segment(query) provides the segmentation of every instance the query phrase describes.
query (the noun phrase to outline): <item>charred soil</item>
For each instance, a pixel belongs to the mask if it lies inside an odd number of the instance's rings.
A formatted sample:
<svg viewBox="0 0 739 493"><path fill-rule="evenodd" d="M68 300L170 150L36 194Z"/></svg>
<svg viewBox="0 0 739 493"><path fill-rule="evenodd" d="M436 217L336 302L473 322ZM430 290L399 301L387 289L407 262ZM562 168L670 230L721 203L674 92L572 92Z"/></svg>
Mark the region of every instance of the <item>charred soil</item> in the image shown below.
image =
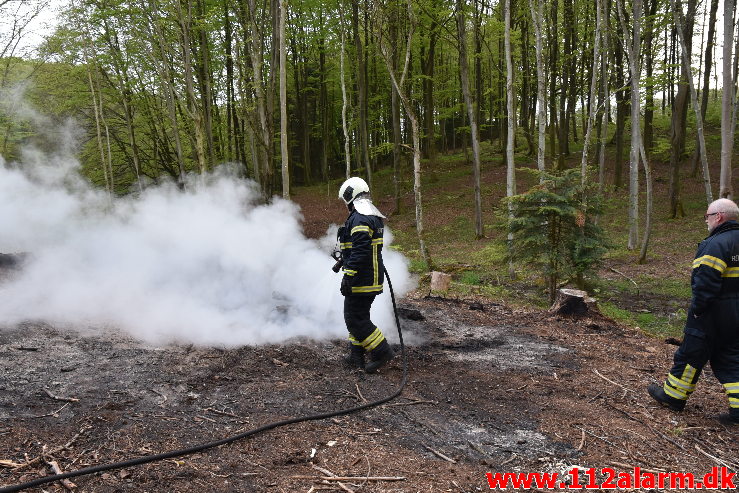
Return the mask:
<svg viewBox="0 0 739 493"><path fill-rule="evenodd" d="M239 442L189 456L75 479L79 491L259 491L304 492L328 489L359 492L489 491L485 472L562 472L576 465L629 471L634 466L653 471L708 472L713 465L739 465L736 446L739 430L721 425L715 418L727 406L717 381L706 374L685 412L676 414L657 406L646 394L646 385L664 377L674 347L596 315L577 319L557 317L541 311L514 309L484 300L411 297L402 301L402 322L410 378L402 396L384 405L347 416L279 428ZM86 335L32 322L0 332L0 485L12 485L50 473L46 461L56 461L64 471L180 448L229 436L276 420L350 407L391 394L402 379L402 362L400 356L374 376L343 367L345 341L294 340L284 345L219 349L184 346L149 347L110 330ZM63 491L62 485L46 485L46 491ZM325 479L331 474L351 479Z"/></svg>

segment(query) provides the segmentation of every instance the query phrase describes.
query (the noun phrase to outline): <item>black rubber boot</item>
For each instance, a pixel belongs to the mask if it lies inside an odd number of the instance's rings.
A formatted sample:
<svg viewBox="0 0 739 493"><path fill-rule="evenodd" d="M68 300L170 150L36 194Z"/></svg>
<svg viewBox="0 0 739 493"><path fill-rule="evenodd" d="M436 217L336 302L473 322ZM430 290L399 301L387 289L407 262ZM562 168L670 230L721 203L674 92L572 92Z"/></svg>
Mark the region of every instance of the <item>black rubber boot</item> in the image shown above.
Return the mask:
<svg viewBox="0 0 739 493"><path fill-rule="evenodd" d="M369 352L370 362L366 364L365 369L366 373L375 373L380 368L392 360L395 355L392 349L386 340L382 341L375 349Z"/></svg>
<svg viewBox="0 0 739 493"><path fill-rule="evenodd" d="M350 350L349 354L344 358L344 362L351 368L356 368L365 369L365 355L366 351L363 347L350 344Z"/></svg>
<svg viewBox="0 0 739 493"><path fill-rule="evenodd" d="M656 384L650 384L647 389L651 397L661 404L668 407L674 411L681 411L685 408L686 401L674 398L666 394L661 385L654 383Z"/></svg>

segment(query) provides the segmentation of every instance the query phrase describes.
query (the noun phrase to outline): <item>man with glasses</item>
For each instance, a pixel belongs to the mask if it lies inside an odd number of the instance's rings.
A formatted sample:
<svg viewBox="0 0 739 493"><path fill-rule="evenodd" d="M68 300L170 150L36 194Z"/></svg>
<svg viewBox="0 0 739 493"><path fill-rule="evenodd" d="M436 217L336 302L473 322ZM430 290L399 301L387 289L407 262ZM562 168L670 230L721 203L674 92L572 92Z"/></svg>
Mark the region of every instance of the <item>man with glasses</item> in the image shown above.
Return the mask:
<svg viewBox="0 0 739 493"><path fill-rule="evenodd" d="M704 217L710 235L700 243L694 260L691 280L692 298L684 330L684 339L674 356L674 364L663 385L650 384L647 391L657 401L675 411L681 411L685 406L687 399L694 390L703 367L709 360L714 374L722 385L729 399L729 413L718 416L722 423L729 424L739 424L739 221L739 207L731 200L722 198L710 203Z"/></svg>

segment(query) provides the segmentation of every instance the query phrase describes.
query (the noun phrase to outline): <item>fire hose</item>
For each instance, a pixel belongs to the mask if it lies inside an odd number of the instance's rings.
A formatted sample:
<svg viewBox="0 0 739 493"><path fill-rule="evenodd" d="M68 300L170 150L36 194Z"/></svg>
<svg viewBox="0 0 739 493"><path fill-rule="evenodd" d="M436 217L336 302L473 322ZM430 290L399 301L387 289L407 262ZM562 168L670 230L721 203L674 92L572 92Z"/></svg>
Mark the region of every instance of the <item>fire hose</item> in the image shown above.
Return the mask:
<svg viewBox="0 0 739 493"><path fill-rule="evenodd" d="M301 422L314 421L350 414L381 405L394 399L401 394L407 382L408 374L407 361L401 327L399 321L397 307L391 281L386 270L383 265L383 270L389 286L402 355L403 372L401 381L396 391L392 394L379 400L346 409L296 417L270 423L257 428L215 441L203 443L190 447L113 463L98 465L64 473L47 476L26 482L8 486L0 487L0 493L8 493L20 491L53 482L80 476L130 467L192 454L238 441L269 430Z"/></svg>

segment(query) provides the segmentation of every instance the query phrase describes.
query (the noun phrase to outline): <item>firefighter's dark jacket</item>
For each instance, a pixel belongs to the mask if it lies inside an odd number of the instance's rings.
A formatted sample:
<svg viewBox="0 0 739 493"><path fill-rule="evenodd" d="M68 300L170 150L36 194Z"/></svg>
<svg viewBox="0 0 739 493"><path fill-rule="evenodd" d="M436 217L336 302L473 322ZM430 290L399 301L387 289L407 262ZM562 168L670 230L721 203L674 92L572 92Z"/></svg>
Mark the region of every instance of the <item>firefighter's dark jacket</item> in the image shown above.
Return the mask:
<svg viewBox="0 0 739 493"><path fill-rule="evenodd" d="M707 238L700 243L694 260L691 279L692 297L690 311L693 316L689 316L689 324L702 328L700 321L707 312L716 310L721 311L727 302L731 305L739 304L739 224L735 221L727 221L716 227ZM690 323L694 317L698 323Z"/></svg>
<svg viewBox="0 0 739 493"><path fill-rule="evenodd" d="M377 216L360 214L354 209L347 219L343 227L339 232L339 239L343 262L343 273L350 283L352 295L361 295L366 296L379 294L383 291L384 273L382 256L384 225L382 219Z"/></svg>

